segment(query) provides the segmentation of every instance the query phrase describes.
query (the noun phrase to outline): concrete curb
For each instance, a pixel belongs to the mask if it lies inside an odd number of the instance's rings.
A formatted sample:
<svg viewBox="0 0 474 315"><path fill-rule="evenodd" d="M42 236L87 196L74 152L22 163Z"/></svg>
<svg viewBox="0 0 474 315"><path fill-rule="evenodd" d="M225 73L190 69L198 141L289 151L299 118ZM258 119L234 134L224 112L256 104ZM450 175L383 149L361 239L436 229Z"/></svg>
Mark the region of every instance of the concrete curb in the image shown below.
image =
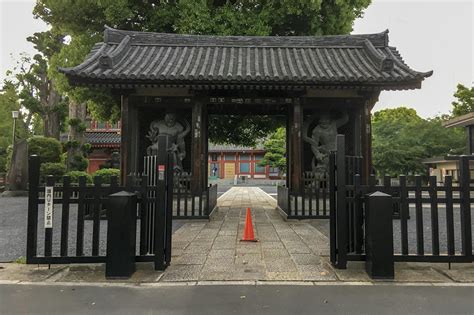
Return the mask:
<svg viewBox="0 0 474 315"><path fill-rule="evenodd" d="M12 280L0 280L0 285L10 285L63 286L86 286L109 287L121 287L144 288L187 286L272 286L276 285L293 286L425 286L448 287L474 287L474 283L443 283L421 282L363 282L317 281L250 281L246 280L240 281L193 281L171 282L143 282L139 283L127 282L39 282Z"/></svg>

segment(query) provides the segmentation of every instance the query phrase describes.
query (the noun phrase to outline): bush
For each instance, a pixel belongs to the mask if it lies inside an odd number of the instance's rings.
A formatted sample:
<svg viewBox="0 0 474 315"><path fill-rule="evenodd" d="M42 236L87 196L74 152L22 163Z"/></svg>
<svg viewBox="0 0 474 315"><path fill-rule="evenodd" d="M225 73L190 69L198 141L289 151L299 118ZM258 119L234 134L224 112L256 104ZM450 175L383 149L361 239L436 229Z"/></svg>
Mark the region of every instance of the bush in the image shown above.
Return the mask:
<svg viewBox="0 0 474 315"><path fill-rule="evenodd" d="M72 171L85 171L89 165L89 160L81 155L77 154L72 157L72 160L69 166Z"/></svg>
<svg viewBox="0 0 474 315"><path fill-rule="evenodd" d="M6 172L7 170L7 158L8 160L7 153L7 149L5 148L0 147L0 172Z"/></svg>
<svg viewBox="0 0 474 315"><path fill-rule="evenodd" d="M42 163L57 163L61 161L62 148L61 143L57 140L53 138L48 138L40 136L36 136L28 139L28 149L29 155L35 154L39 156Z"/></svg>
<svg viewBox="0 0 474 315"><path fill-rule="evenodd" d="M55 179L57 181L61 180L62 176L64 176L66 172L66 168L64 164L60 163L42 163L40 167L40 175L43 181L44 180L45 180L47 176L52 175Z"/></svg>
<svg viewBox="0 0 474 315"><path fill-rule="evenodd" d="M119 169L111 168L104 168L106 169L101 169L96 171L93 175L93 179L94 178L98 176L102 177L102 183L105 184L110 184L111 177L116 176L116 177L120 177L120 171Z"/></svg>
<svg viewBox="0 0 474 315"><path fill-rule="evenodd" d="M92 183L92 176L86 172L82 171L71 171L65 174L68 176L70 176L70 179L71 183L76 183L76 185L79 181L79 177L84 176L86 177L86 183Z"/></svg>

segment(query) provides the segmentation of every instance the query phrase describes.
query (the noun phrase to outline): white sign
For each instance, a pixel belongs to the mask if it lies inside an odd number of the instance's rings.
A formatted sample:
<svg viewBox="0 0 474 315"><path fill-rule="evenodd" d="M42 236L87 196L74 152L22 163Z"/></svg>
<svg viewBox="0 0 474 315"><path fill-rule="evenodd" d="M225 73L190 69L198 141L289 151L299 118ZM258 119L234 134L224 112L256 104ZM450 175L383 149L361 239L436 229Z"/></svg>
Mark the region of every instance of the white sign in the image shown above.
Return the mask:
<svg viewBox="0 0 474 315"><path fill-rule="evenodd" d="M52 228L53 226L53 188L54 187L50 186L49 187L45 187L45 198L44 217L44 228Z"/></svg>
<svg viewBox="0 0 474 315"><path fill-rule="evenodd" d="M165 173L165 165L159 165L158 168L158 180L164 180L165 178L164 179Z"/></svg>

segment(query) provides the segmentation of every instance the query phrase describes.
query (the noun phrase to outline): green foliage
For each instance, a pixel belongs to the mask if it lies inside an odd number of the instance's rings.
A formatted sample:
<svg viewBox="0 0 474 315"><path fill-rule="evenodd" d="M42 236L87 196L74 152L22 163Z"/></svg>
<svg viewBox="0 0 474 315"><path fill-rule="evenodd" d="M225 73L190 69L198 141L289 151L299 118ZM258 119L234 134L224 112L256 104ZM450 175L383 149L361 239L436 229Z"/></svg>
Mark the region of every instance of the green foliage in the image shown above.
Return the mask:
<svg viewBox="0 0 474 315"><path fill-rule="evenodd" d="M264 148L266 151L264 157L259 164L261 166L269 165L271 167L278 167L281 173L286 173L286 128L280 127L273 133L270 136L264 143Z"/></svg>
<svg viewBox="0 0 474 315"><path fill-rule="evenodd" d="M21 264L26 264L26 257L22 256L18 257L14 262L14 263Z"/></svg>
<svg viewBox="0 0 474 315"><path fill-rule="evenodd" d="M106 168L98 170L92 175L93 177L94 178L100 176L102 179L102 183L105 184L110 184L111 178L112 177L117 176L115 177L120 177L120 171L119 169L111 168Z"/></svg>
<svg viewBox="0 0 474 315"><path fill-rule="evenodd" d="M119 101L106 89L72 88L63 74L57 71L57 67L70 67L81 63L89 52L94 43L102 41L103 25L126 30L197 34L230 35L258 35L262 36L346 34L351 31L353 22L370 3L370 0L353 0L349 1L331 0L263 0L259 1L249 0L195 0L161 1L103 0L38 0L34 10L34 15L71 38L70 44L62 46L60 52L55 54L50 58L49 77L53 79L58 90L79 102L87 102L88 108L94 118L105 121L117 121L120 115ZM279 126L271 119L261 117L243 118L227 116L220 120L212 121L209 136L214 143L226 142L244 145L254 145L256 139L275 130Z"/></svg>
<svg viewBox="0 0 474 315"><path fill-rule="evenodd" d="M85 171L87 168L89 164L89 162L87 158L86 158L82 155L77 154L75 155L74 155L71 163L70 164L70 170L73 171Z"/></svg>
<svg viewBox="0 0 474 315"><path fill-rule="evenodd" d="M35 33L27 38L38 52L32 58L24 56L19 60L18 65L14 70L15 86L19 94L23 108L28 111L31 120L33 115L41 119L44 136L59 138L60 130L64 127L63 123L67 112L67 98L59 94L54 80L48 74L48 70L50 66L49 62L52 57L59 52L63 44L64 36L55 27L45 32Z"/></svg>
<svg viewBox="0 0 474 315"><path fill-rule="evenodd" d="M53 163L61 161L62 148L61 143L57 140L53 138L48 138L40 136L36 136L28 139L28 147L29 155L35 154L39 156L42 163L46 163L48 162Z"/></svg>
<svg viewBox="0 0 474 315"><path fill-rule="evenodd" d="M87 127L86 126L82 121L81 119L77 118L71 118L68 120L68 124L78 132L81 133L85 131L86 131Z"/></svg>
<svg viewBox="0 0 474 315"><path fill-rule="evenodd" d="M76 127L80 125L82 121L80 119L76 118L71 118L68 120L68 124L73 127Z"/></svg>
<svg viewBox="0 0 474 315"><path fill-rule="evenodd" d="M373 163L376 170L379 175L384 175L397 176L401 174L422 174L426 173L426 166L422 164L422 160L430 157L463 153L465 142L463 130L449 129L442 127L443 118L439 117L431 119L424 119L418 116L415 110L403 107L383 110L374 113L372 119L372 130L373 140L372 145Z"/></svg>
<svg viewBox="0 0 474 315"><path fill-rule="evenodd" d="M78 148L80 146L80 142L77 140L69 140L71 141L66 141L64 144L65 149L68 150L71 148Z"/></svg>
<svg viewBox="0 0 474 315"><path fill-rule="evenodd" d="M276 128L283 125L283 121L274 116L260 116L256 115L252 116L242 115L213 115L209 117L208 133L210 141L217 144L230 143L246 146L255 146L258 139L264 138L269 134L275 131Z"/></svg>
<svg viewBox="0 0 474 315"><path fill-rule="evenodd" d="M88 154L92 152L92 145L90 143L86 143L82 145L81 149L84 154Z"/></svg>
<svg viewBox="0 0 474 315"><path fill-rule="evenodd" d="M470 113L470 112L474 112L474 86L471 86L471 88L468 88L461 84L457 84L457 90L454 95L457 100L451 103L453 107L452 114L455 117Z"/></svg>
<svg viewBox="0 0 474 315"><path fill-rule="evenodd" d="M12 145L13 122L12 111L18 111L20 108L19 99L13 84L6 82L5 83L2 90L0 90L0 172L7 172L8 147ZM24 116L21 114L19 119L17 119L16 128L16 139L27 138L28 130L23 120Z"/></svg>
<svg viewBox="0 0 474 315"><path fill-rule="evenodd" d="M75 183L76 185L79 181L79 178L83 176L86 177L86 183L92 183L92 176L86 172L82 171L71 171L66 173L67 176L70 176L70 179L71 183Z"/></svg>
<svg viewBox="0 0 474 315"><path fill-rule="evenodd" d="M44 181L48 175L53 175L56 181L59 181L66 172L66 168L64 164L62 163L51 163L47 162L49 163L42 163L40 167L40 176Z"/></svg>

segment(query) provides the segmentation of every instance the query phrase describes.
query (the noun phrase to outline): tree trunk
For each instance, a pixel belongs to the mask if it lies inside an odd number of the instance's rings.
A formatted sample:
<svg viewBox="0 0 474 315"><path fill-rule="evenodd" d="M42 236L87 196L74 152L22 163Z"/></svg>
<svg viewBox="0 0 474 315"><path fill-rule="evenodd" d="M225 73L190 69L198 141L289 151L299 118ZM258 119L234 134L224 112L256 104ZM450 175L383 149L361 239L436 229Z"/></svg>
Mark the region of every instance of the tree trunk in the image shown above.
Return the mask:
<svg viewBox="0 0 474 315"><path fill-rule="evenodd" d="M59 104L61 100L61 96L56 90L52 81L51 80L47 80L40 92L44 115L43 114L44 130L44 137L51 137L59 140L60 136L60 126L61 122L60 119Z"/></svg>
<svg viewBox="0 0 474 315"><path fill-rule="evenodd" d="M69 146L67 154L67 167L68 171L71 170L71 167L74 162L74 156L79 155L83 155L82 147L85 141L85 131L77 125L73 125L69 124L68 141L74 142L78 144L77 146ZM87 112L85 103L78 103L70 99L69 108L69 119L78 120L83 124L85 124Z"/></svg>
<svg viewBox="0 0 474 315"><path fill-rule="evenodd" d="M45 137L50 137L59 140L60 136L60 116L58 112L53 110L53 111L49 112L43 116L43 122L44 124L43 129L43 133Z"/></svg>

